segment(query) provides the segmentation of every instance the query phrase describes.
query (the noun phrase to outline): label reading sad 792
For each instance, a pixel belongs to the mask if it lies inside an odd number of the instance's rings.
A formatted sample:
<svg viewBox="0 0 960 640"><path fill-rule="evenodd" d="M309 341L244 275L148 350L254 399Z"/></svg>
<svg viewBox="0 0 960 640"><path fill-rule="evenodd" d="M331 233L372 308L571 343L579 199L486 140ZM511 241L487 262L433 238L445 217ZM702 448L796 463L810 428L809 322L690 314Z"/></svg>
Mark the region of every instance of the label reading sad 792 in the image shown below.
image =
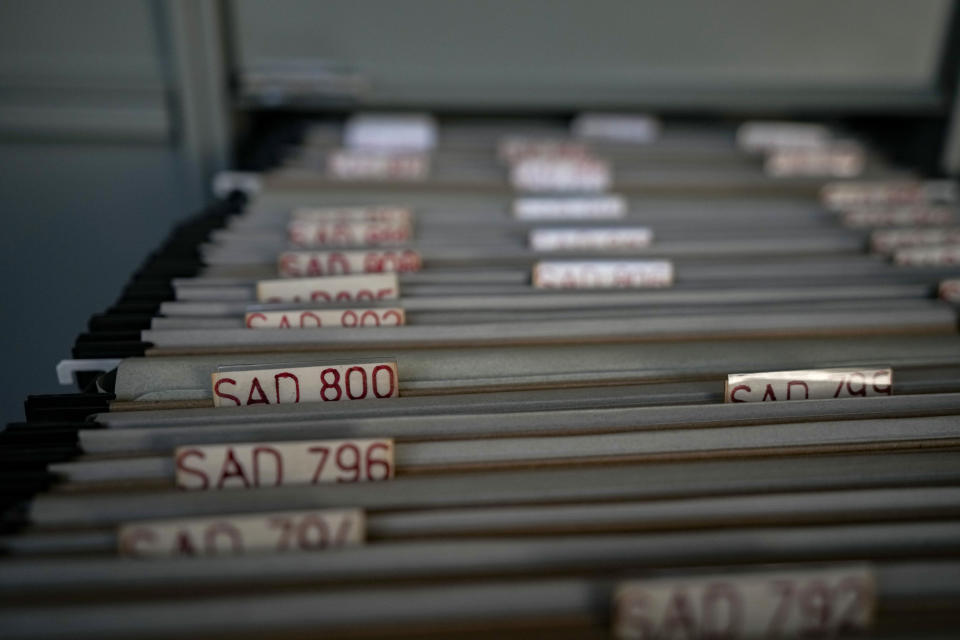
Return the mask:
<svg viewBox="0 0 960 640"><path fill-rule="evenodd" d="M676 579L654 579L623 583L615 593L614 633L617 638L645 640L695 640L722 639L727 640L809 638L834 638L865 632L871 627L875 609L875 583L870 571L864 566L792 572L736 574Z"/></svg>

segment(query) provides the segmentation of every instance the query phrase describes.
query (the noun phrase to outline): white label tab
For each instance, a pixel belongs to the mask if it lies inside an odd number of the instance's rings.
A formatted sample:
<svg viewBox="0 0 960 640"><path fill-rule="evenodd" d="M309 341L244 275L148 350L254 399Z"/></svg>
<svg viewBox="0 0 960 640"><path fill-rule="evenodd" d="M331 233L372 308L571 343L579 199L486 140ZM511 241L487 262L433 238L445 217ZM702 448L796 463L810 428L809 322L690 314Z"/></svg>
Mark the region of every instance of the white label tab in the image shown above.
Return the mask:
<svg viewBox="0 0 960 640"><path fill-rule="evenodd" d="M518 161L512 166L510 174L511 182L514 187L522 190L546 192L573 192L602 191L608 189L612 182L612 173L608 163L598 159L589 157L566 158L556 158L541 156L533 156Z"/></svg>
<svg viewBox="0 0 960 640"><path fill-rule="evenodd" d="M855 228L893 226L932 226L949 224L955 221L955 215L952 209L940 206L922 205L893 206L850 209L843 214L843 224L848 227Z"/></svg>
<svg viewBox="0 0 960 640"><path fill-rule="evenodd" d="M960 302L960 279L948 279L941 282L938 288L938 293L940 298L948 302L955 303Z"/></svg>
<svg viewBox="0 0 960 640"><path fill-rule="evenodd" d="M653 142L658 136L660 131L660 123L658 119L652 116L644 114L614 113L585 113L576 117L572 123L572 131L575 136L582 138L640 144Z"/></svg>
<svg viewBox="0 0 960 640"><path fill-rule="evenodd" d="M396 206L369 206L365 207L304 207L293 210L287 229L290 243L302 247L345 246L387 246L401 244L409 241L413 233L413 216L408 208Z"/></svg>
<svg viewBox="0 0 960 640"><path fill-rule="evenodd" d="M421 254L412 250L370 250L368 251L295 251L281 253L278 258L278 275L287 278L309 277L371 273L386 273L419 271L422 265Z"/></svg>
<svg viewBox="0 0 960 640"><path fill-rule="evenodd" d="M943 245L924 247L915 247L896 250L893 255L894 264L901 266L939 266L960 264L960 245Z"/></svg>
<svg viewBox="0 0 960 640"><path fill-rule="evenodd" d="M866 566L789 572L732 574L682 578L656 578L626 582L617 587L614 596L614 636L621 639L747 640L753 639L831 638L864 633L871 628L875 614L876 586L872 573Z"/></svg>
<svg viewBox="0 0 960 640"><path fill-rule="evenodd" d="M539 138L509 137L501 140L498 145L498 157L509 165L530 157L549 157L553 158L570 157L586 157L590 155L588 147L581 142L552 138Z"/></svg>
<svg viewBox="0 0 960 640"><path fill-rule="evenodd" d="M147 557L242 555L249 553L273 553L318 551L331 548L364 544L365 536L365 513L358 509L331 509L325 510L272 512L267 513L227 515L216 517L141 521L122 525L118 532L118 552L122 556Z"/></svg>
<svg viewBox="0 0 960 640"><path fill-rule="evenodd" d="M358 308L356 309L326 309L279 311L254 311L245 313L245 326L252 329L341 328L367 328L405 326L405 311L401 308Z"/></svg>
<svg viewBox="0 0 960 640"><path fill-rule="evenodd" d="M826 146L830 141L832 136L830 130L822 125L809 123L778 121L748 121L741 125L737 131L736 138L738 146L747 151L758 152L773 151L781 149L817 149Z"/></svg>
<svg viewBox="0 0 960 640"><path fill-rule="evenodd" d="M673 282L674 272L672 262L657 260L653 261L540 261L533 268L533 285L538 288L650 288L670 286Z"/></svg>
<svg viewBox="0 0 960 640"><path fill-rule="evenodd" d="M422 153L391 152L360 150L339 149L331 152L327 157L327 173L334 178L348 180L424 180L429 172L429 156Z"/></svg>
<svg viewBox="0 0 960 640"><path fill-rule="evenodd" d="M952 203L958 201L958 188L955 182L943 180L925 181L900 180L894 181L846 182L831 183L824 186L821 192L821 199L825 206L834 210L843 210L856 206L877 205L947 203Z"/></svg>
<svg viewBox="0 0 960 640"><path fill-rule="evenodd" d="M396 361L385 361L350 364L307 366L293 366L265 369L225 368L212 374L213 399L215 407L232 406L247 406L257 404L283 404L307 402L327 402L351 400L396 398L399 394Z"/></svg>
<svg viewBox="0 0 960 640"><path fill-rule="evenodd" d="M892 395L892 369L850 368L784 371L728 375L725 390L725 403L752 402L788 401Z"/></svg>
<svg viewBox="0 0 960 640"><path fill-rule="evenodd" d="M327 222L331 223L354 222L403 223L412 223L412 212L409 208L392 205L371 205L373 206L353 207L299 207L294 209L291 214L291 219L315 222Z"/></svg>
<svg viewBox="0 0 960 640"><path fill-rule="evenodd" d="M290 243L299 247L351 247L374 246L394 246L408 242L412 236L412 226L407 222L377 221L344 221L338 222L303 219L298 219L288 222L287 232Z"/></svg>
<svg viewBox="0 0 960 640"><path fill-rule="evenodd" d="M567 197L563 198L549 197L537 197L519 198L514 201L513 210L515 218L523 221L605 219L622 219L628 210L626 199L618 195L592 197Z"/></svg>
<svg viewBox="0 0 960 640"><path fill-rule="evenodd" d="M651 229L644 227L621 227L617 228L542 228L532 230L529 235L530 248L536 251L591 250L641 248L651 245L653 235Z"/></svg>
<svg viewBox="0 0 960 640"><path fill-rule="evenodd" d="M871 235L871 249L877 252L888 253L894 250L903 248L950 244L960 244L960 228L922 229L901 229L874 231Z"/></svg>
<svg viewBox="0 0 960 640"><path fill-rule="evenodd" d="M268 280L258 281L256 291L258 301L271 303L294 302L323 302L391 300L399 298L399 281L396 273L373 274L306 278Z"/></svg>
<svg viewBox="0 0 960 640"><path fill-rule="evenodd" d="M348 118L344 130L344 145L351 148L426 151L434 147L437 140L437 125L433 118L426 114L388 114L360 113Z"/></svg>
<svg viewBox="0 0 960 640"><path fill-rule="evenodd" d="M853 177L861 174L865 166L865 155L859 147L843 145L820 149L783 149L775 151L768 155L764 163L764 169L767 174L774 177Z"/></svg>
<svg viewBox="0 0 960 640"><path fill-rule="evenodd" d="M352 440L327 440L292 442L279 442L179 447L174 451L176 485L179 489L212 491L230 489L359 482L388 480L394 476L394 448L392 439L356 439Z"/></svg>

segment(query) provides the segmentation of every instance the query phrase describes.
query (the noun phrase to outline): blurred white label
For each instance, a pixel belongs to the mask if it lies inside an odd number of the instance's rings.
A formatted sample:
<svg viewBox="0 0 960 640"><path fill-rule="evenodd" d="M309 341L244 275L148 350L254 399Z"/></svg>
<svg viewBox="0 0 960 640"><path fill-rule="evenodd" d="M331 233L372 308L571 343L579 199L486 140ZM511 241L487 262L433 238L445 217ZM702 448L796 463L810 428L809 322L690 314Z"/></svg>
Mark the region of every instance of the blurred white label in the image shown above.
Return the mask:
<svg viewBox="0 0 960 640"><path fill-rule="evenodd" d="M584 250L597 249L617 249L646 247L651 244L653 235L651 229L644 227L621 227L617 228L558 228L554 229L542 228L532 230L529 235L530 248L536 251Z"/></svg>
<svg viewBox="0 0 960 640"><path fill-rule="evenodd" d="M412 211L405 207L390 205L376 205L360 207L298 207L291 212L291 219L315 222L326 222L333 223L350 222L403 223L408 224L412 222Z"/></svg>
<svg viewBox="0 0 960 640"><path fill-rule="evenodd" d="M853 228L876 227L884 226L939 225L949 224L955 221L955 211L948 207L921 204L915 205L873 206L866 208L852 208L843 213L843 225Z"/></svg>
<svg viewBox="0 0 960 640"><path fill-rule="evenodd" d="M862 173L865 165L865 157L863 151L858 146L845 144L821 148L803 148L781 149L770 152L764 163L765 172L769 175L775 177L853 177Z"/></svg>
<svg viewBox="0 0 960 640"><path fill-rule="evenodd" d="M828 145L832 137L830 130L822 125L809 123L773 121L748 121L741 125L737 131L736 138L738 146L746 151L757 152L774 151L784 149L818 149Z"/></svg>
<svg viewBox="0 0 960 640"><path fill-rule="evenodd" d="M295 219L288 223L287 232L290 243L296 246L305 248L324 247L394 246L408 242L412 236L412 226L404 222L378 221L353 222L349 221L337 222L303 219Z"/></svg>
<svg viewBox="0 0 960 640"><path fill-rule="evenodd" d="M533 285L538 288L652 288L671 286L673 282L674 272L672 263L668 261L653 260L649 261L540 261L533 268Z"/></svg>
<svg viewBox="0 0 960 640"><path fill-rule="evenodd" d="M901 229L874 231L871 235L871 249L877 252L886 253L902 248L949 244L960 244L960 228L936 229L913 229Z"/></svg>
<svg viewBox="0 0 960 640"><path fill-rule="evenodd" d="M510 164L531 156L566 157L581 157L590 156L590 150L584 143L562 139L541 138L509 137L503 139L499 142L497 152L500 160Z"/></svg>
<svg viewBox="0 0 960 640"><path fill-rule="evenodd" d="M960 279L949 279L941 282L938 288L939 297L946 301L954 303L960 302Z"/></svg>
<svg viewBox="0 0 960 640"><path fill-rule="evenodd" d="M290 511L232 515L204 518L190 518L142 521L121 525L118 534L119 555L140 557L239 555L250 553L273 553L318 551L323 549L364 544L365 524L364 511L357 509L331 509L327 510Z"/></svg>
<svg viewBox="0 0 960 640"><path fill-rule="evenodd" d="M280 254L278 258L278 276L294 278L371 273L411 272L420 270L422 262L419 252L409 250L321 251L289 251Z"/></svg>
<svg viewBox="0 0 960 640"><path fill-rule="evenodd" d="M932 266L960 264L960 245L954 244L952 245L941 245L925 247L918 247L899 249L894 252L894 263L901 266Z"/></svg>
<svg viewBox="0 0 960 640"><path fill-rule="evenodd" d="M613 219L619 219L624 217L627 211L627 202L622 196L614 195L607 196L550 198L544 197L515 199L513 207L514 215L517 219L527 221L550 220Z"/></svg>
<svg viewBox="0 0 960 640"><path fill-rule="evenodd" d="M854 566L802 571L737 573L678 578L654 578L625 582L616 589L614 596L614 636L621 639L745 640L750 639L834 638L862 634L872 627L875 611L876 587L873 575L867 567Z"/></svg>
<svg viewBox="0 0 960 640"><path fill-rule="evenodd" d="M256 289L257 299L260 302L339 302L389 300L399 298L399 281L396 273L380 273L374 274L303 278L290 278L258 281Z"/></svg>
<svg viewBox="0 0 960 640"><path fill-rule="evenodd" d="M728 375L725 390L725 403L790 401L892 395L892 370L888 368L835 368L829 369L783 371Z"/></svg>
<svg viewBox="0 0 960 640"><path fill-rule="evenodd" d="M433 118L426 114L370 114L352 115L346 122L344 132L344 146L355 149L372 149L414 151L428 151L437 145L437 125Z"/></svg>
<svg viewBox="0 0 960 640"><path fill-rule="evenodd" d="M572 134L581 138L632 143L651 143L658 137L660 130L660 123L658 119L652 116L644 114L585 113L576 117L572 123Z"/></svg>
<svg viewBox="0 0 960 640"><path fill-rule="evenodd" d="M327 173L333 178L349 180L421 180L426 178L429 172L429 158L426 154L413 152L389 152L366 150L338 149L329 153L327 157Z"/></svg>
<svg viewBox="0 0 960 640"><path fill-rule="evenodd" d="M900 181L842 182L826 184L821 191L821 200L829 209L842 210L854 206L873 205L943 203L955 202L958 198L958 191L956 182L946 180L924 181L898 180Z"/></svg>
<svg viewBox="0 0 960 640"><path fill-rule="evenodd" d="M284 311L250 311L245 314L245 327L253 329L293 329L304 328L309 329L324 328L371 328L401 326L405 324L405 311L400 307L390 308L378 307L374 308L296 310Z"/></svg>
<svg viewBox="0 0 960 640"><path fill-rule="evenodd" d="M353 439L349 440L324 440L293 442L266 442L243 444L191 446L178 447L174 453L176 487L180 489L206 491L336 483L382 481L394 478L394 448L392 439Z"/></svg>
<svg viewBox="0 0 960 640"><path fill-rule="evenodd" d="M611 167L604 161L589 157L566 157L558 158L542 156L532 156L516 162L512 167L510 174L511 182L514 187L521 190L548 192L574 192L603 191L609 188L612 182Z"/></svg>

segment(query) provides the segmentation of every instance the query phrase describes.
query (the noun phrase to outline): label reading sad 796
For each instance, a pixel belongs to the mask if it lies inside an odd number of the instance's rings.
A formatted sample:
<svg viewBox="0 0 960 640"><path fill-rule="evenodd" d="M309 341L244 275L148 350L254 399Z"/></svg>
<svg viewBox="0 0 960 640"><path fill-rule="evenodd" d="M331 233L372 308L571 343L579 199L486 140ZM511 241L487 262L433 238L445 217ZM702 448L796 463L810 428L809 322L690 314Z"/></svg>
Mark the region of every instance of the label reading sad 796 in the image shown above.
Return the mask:
<svg viewBox="0 0 960 640"><path fill-rule="evenodd" d="M355 439L351 440L331 440L190 446L176 448L174 456L176 485L179 489L208 491L332 483L347 483L388 480L394 476L394 447L392 439Z"/></svg>

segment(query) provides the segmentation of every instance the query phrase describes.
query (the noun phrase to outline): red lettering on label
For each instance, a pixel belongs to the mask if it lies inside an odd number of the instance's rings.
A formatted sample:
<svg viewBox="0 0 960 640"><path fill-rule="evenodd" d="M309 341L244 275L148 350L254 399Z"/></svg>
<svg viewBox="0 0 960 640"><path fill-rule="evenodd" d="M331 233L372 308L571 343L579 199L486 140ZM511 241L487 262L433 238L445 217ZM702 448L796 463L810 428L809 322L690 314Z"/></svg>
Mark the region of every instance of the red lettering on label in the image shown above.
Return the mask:
<svg viewBox="0 0 960 640"><path fill-rule="evenodd" d="M779 602L768 626L767 633L767 637L778 637L781 633L789 615L794 592L794 583L789 580L775 580L770 583L771 588L779 598Z"/></svg>
<svg viewBox="0 0 960 640"><path fill-rule="evenodd" d="M863 625L858 619L861 611L869 610L872 592L860 577L848 576L837 585L835 593L837 600L841 600L845 595L852 595L847 606L839 614L838 632L840 635L856 633L862 631Z"/></svg>
<svg viewBox="0 0 960 640"><path fill-rule="evenodd" d="M396 382L393 369L386 365L378 365L372 370L373 387L374 395L378 398L387 398L393 396L395 389ZM386 371L388 382L388 390L384 393L380 393L379 379L377 374L382 371Z"/></svg>
<svg viewBox="0 0 960 640"><path fill-rule="evenodd" d="M366 454L365 461L366 465L365 470L367 478L371 480L384 480L389 479L392 475L392 468L389 460L390 446L384 443L374 443L368 447ZM382 450L386 456L382 459L376 459L371 455L378 450ZM383 469L383 474L379 476L373 472L374 467Z"/></svg>
<svg viewBox="0 0 960 640"><path fill-rule="evenodd" d="M317 484L320 480L322 473L330 451L328 447L322 446L314 446L307 449L311 453L319 453L320 457L312 479L312 484Z"/></svg>
<svg viewBox="0 0 960 640"><path fill-rule="evenodd" d="M847 384L847 389L851 396L866 396L866 384L865 377L862 373L857 372L850 374ZM856 382L859 387L855 390L852 385Z"/></svg>
<svg viewBox="0 0 960 640"><path fill-rule="evenodd" d="M772 402L777 400L773 389L771 384L767 383L766 388L762 401L768 401L768 397Z"/></svg>
<svg viewBox="0 0 960 640"><path fill-rule="evenodd" d="M268 523L268 527L281 529L280 536L277 542L277 551L283 551L288 550L290 538L293 532L293 524L292 519L288 517L277 516L269 518Z"/></svg>
<svg viewBox="0 0 960 640"><path fill-rule="evenodd" d="M236 458L232 447L228 447L226 451L226 456L223 463L217 484L217 489L223 489L224 483L231 478L240 478L245 488L249 488L251 486L242 466Z"/></svg>
<svg viewBox="0 0 960 640"><path fill-rule="evenodd" d="M248 406L254 404L270 404L268 399L261 386L258 378L254 377L252 381L248 398L246 403ZM255 389L258 393L258 399L254 399L253 396Z"/></svg>
<svg viewBox="0 0 960 640"><path fill-rule="evenodd" d="M274 460L275 478L274 486L280 486L283 482L283 463L282 456L279 451L272 447L268 446L255 446L252 452L252 461L254 484L256 487L264 486L260 470L260 454L268 454L272 456Z"/></svg>
<svg viewBox="0 0 960 640"><path fill-rule="evenodd" d="M280 254L280 263L278 268L279 274L300 275L297 257L295 254L287 253ZM291 229L291 241L295 244L301 244L298 234L295 233L293 229Z"/></svg>
<svg viewBox="0 0 960 640"><path fill-rule="evenodd" d="M191 456L197 456L200 460L204 460L206 456L201 450L195 449L184 449L176 457L175 465L178 471L182 471L197 476L202 480L202 484L198 489L208 489L209 481L204 471L190 468L186 466L186 459Z"/></svg>
<svg viewBox="0 0 960 640"><path fill-rule="evenodd" d="M381 442L370 444L362 454L359 446L350 442L341 444L332 450L326 446L314 446L309 448L308 452L319 454L319 458L311 482L317 484L324 481L323 475L328 461L332 461L332 464L338 474L333 478L339 483L356 482L362 480L379 481L388 479L392 477L393 471L390 459L390 445ZM379 450L383 452L383 458L374 457Z"/></svg>
<svg viewBox="0 0 960 640"><path fill-rule="evenodd" d="M215 522L208 527L204 534L204 544L206 552L210 554L215 554L217 550L217 536L226 535L230 542L230 549L233 554L241 554L243 551L243 545L242 536L235 526L227 522Z"/></svg>
<svg viewBox="0 0 960 640"><path fill-rule="evenodd" d="M736 394L739 390L744 390L748 393L752 392L750 386L746 385L737 385L731 390L730 394L731 402L747 402L747 400L737 399Z"/></svg>
<svg viewBox="0 0 960 640"><path fill-rule="evenodd" d="M282 372L275 375L276 399L277 404L281 402L280 387L280 382L281 378L289 379L293 380L293 384L295 385L295 396L294 403L300 403L300 390L299 379L295 374L288 372Z"/></svg>
<svg viewBox="0 0 960 640"><path fill-rule="evenodd" d="M877 385L877 380L878 376L886 376L886 371L882 370L874 372L873 376L872 385L874 390L878 393L882 393L888 395L892 395L892 384L882 385Z"/></svg>
<svg viewBox="0 0 960 640"><path fill-rule="evenodd" d="M256 326L263 326L261 325L254 325L253 321L256 317L265 321L268 320L264 314L258 312L249 315L247 319L246 325L248 328L252 328Z"/></svg>
<svg viewBox="0 0 960 640"><path fill-rule="evenodd" d="M793 380L788 382L787 386L787 390L786 399L791 401L792 386L796 385L798 386L802 386L804 390L804 399L809 399L809 389L808 385L804 382L799 380Z"/></svg>
<svg viewBox="0 0 960 640"><path fill-rule="evenodd" d="M315 313L311 312L302 312L300 316L300 327L303 328L310 325L306 322L307 318L311 318L314 320L314 324L312 326L318 327L322 326L321 320Z"/></svg>
<svg viewBox="0 0 960 640"><path fill-rule="evenodd" d="M237 406L241 406L241 403L238 397L231 394L227 394L220 391L221 385L227 383L234 385L236 385L236 380L229 378L221 378L214 384L214 392L216 396L227 399L232 400Z"/></svg>
<svg viewBox="0 0 960 640"><path fill-rule="evenodd" d="M368 390L366 373L362 367L356 366L347 369L344 375L347 396L351 399L357 399L366 398ZM362 391L356 394L353 393L351 374L353 373L359 373L360 382L362 383Z"/></svg>
<svg viewBox="0 0 960 640"><path fill-rule="evenodd" d="M714 640L725 640L737 637L743 616L743 605L737 589L726 583L718 582L709 584L703 596L702 605L701 638Z"/></svg>
<svg viewBox="0 0 960 640"><path fill-rule="evenodd" d="M695 617L688 596L684 590L678 589L672 596L664 614L663 629L663 635L668 638L677 637L691 638L696 637L696 626Z"/></svg>
<svg viewBox="0 0 960 640"><path fill-rule="evenodd" d="M187 531L182 530L178 532L175 543L177 552L182 555L193 556L197 555L196 549Z"/></svg>

